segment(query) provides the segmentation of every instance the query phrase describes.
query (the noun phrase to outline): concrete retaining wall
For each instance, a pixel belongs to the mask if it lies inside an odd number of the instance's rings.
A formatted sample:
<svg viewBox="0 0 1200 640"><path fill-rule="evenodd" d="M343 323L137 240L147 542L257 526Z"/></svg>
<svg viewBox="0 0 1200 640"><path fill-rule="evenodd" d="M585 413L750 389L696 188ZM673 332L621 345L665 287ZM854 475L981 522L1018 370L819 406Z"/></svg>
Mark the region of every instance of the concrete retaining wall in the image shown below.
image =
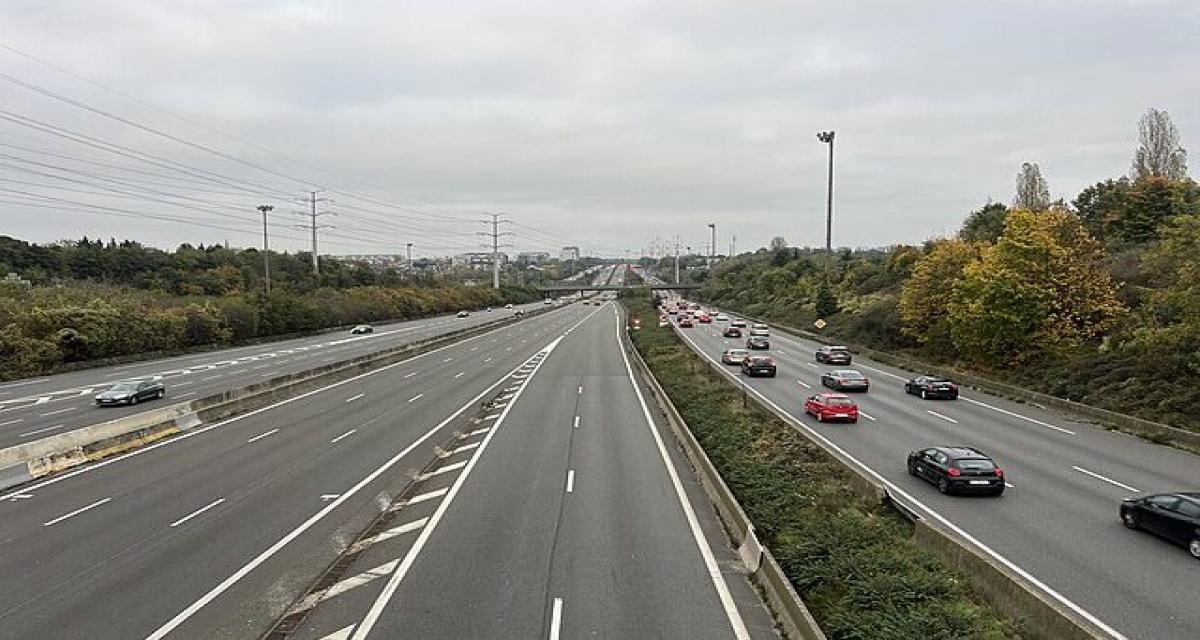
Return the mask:
<svg viewBox="0 0 1200 640"><path fill-rule="evenodd" d="M473 327L454 331L431 338L237 388L190 401L131 415L0 450L0 490L25 483L37 478L132 449L172 436L197 426L261 408L363 373L407 359L429 350L521 320L512 316ZM540 309L525 314L525 319L554 309Z"/></svg>

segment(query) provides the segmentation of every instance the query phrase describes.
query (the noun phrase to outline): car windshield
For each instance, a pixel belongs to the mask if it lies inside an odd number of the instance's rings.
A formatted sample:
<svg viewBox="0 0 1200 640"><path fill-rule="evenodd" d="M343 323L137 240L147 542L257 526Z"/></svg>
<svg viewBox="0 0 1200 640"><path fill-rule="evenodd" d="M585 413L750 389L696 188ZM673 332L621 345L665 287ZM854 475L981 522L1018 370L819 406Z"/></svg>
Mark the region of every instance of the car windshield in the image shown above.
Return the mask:
<svg viewBox="0 0 1200 640"><path fill-rule="evenodd" d="M960 459L955 461L954 466L965 471L990 471L994 469L995 465L991 460L974 458L975 459Z"/></svg>
<svg viewBox="0 0 1200 640"><path fill-rule="evenodd" d="M121 382L114 385L108 391L120 392L135 391L140 383L132 381L130 382Z"/></svg>

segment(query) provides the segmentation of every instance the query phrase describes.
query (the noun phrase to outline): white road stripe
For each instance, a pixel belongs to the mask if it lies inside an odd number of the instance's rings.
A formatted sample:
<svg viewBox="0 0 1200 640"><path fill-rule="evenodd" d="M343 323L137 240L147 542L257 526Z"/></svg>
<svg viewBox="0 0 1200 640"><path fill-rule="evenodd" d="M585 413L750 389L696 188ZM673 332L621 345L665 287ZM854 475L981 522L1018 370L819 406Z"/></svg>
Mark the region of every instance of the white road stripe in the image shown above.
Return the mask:
<svg viewBox="0 0 1200 640"><path fill-rule="evenodd" d="M319 639L320 640L348 640L355 626L352 624Z"/></svg>
<svg viewBox="0 0 1200 640"><path fill-rule="evenodd" d="M459 462L444 466L434 471L420 475L417 479L421 481L427 480L433 477L460 469L466 465L466 461L461 461Z"/></svg>
<svg viewBox="0 0 1200 640"><path fill-rule="evenodd" d="M443 360L444 363L452 361L454 358L452 357L448 357L444 359Z"/></svg>
<svg viewBox="0 0 1200 640"><path fill-rule="evenodd" d="M226 498L220 498L209 504L183 517L169 525L171 528L176 527L201 514L212 508L217 506L226 501Z"/></svg>
<svg viewBox="0 0 1200 640"><path fill-rule="evenodd" d="M812 388L811 385L801 380L796 380L797 384L805 388L810 389Z"/></svg>
<svg viewBox="0 0 1200 640"><path fill-rule="evenodd" d="M488 357L483 360L484 363L490 362L492 359L492 357Z"/></svg>
<svg viewBox="0 0 1200 640"><path fill-rule="evenodd" d="M22 422L25 420L22 417L17 419L9 420L4 422L0 422L0 426L5 426Z"/></svg>
<svg viewBox="0 0 1200 640"><path fill-rule="evenodd" d="M29 432L18 434L18 437L24 437L46 432L51 431L62 428L66 425L60 424L55 426L34 430Z"/></svg>
<svg viewBox="0 0 1200 640"><path fill-rule="evenodd" d="M292 608L289 613L299 613L307 610L326 600L330 599L357 587L361 586L379 578L389 575L399 563L399 559L394 560L338 582L324 591L309 595Z"/></svg>
<svg viewBox="0 0 1200 640"><path fill-rule="evenodd" d="M407 379L417 375L418 372L412 372L410 373L405 375L404 378Z"/></svg>
<svg viewBox="0 0 1200 640"><path fill-rule="evenodd" d="M352 553L359 552L375 544L380 543L407 533L423 528L428 521L426 517L385 531L375 536L360 541L351 546L347 552Z"/></svg>
<svg viewBox="0 0 1200 640"><path fill-rule="evenodd" d="M1139 489L1117 481L1097 473L1088 470L1078 466L1072 466L1073 469L1079 472L1119 487L1131 492L1139 492Z"/></svg>
<svg viewBox="0 0 1200 640"><path fill-rule="evenodd" d="M407 501L406 504L410 505L419 503L438 498L445 495L448 491L448 487L439 489L418 495Z"/></svg>
<svg viewBox="0 0 1200 640"><path fill-rule="evenodd" d="M43 524L44 527L48 527L85 512L102 505L112 500L112 497L102 499L91 504L44 523Z"/></svg>
<svg viewBox="0 0 1200 640"><path fill-rule="evenodd" d="M356 433L356 429L352 429L344 433L331 440L330 443L336 443L345 438L355 433Z"/></svg>
<svg viewBox="0 0 1200 640"><path fill-rule="evenodd" d="M60 414L74 410L78 407L69 407L63 409L47 412L40 414L41 417L45 417Z"/></svg>
<svg viewBox="0 0 1200 640"><path fill-rule="evenodd" d="M360 393L346 399L344 402L349 403L361 398L365 395L364 393Z"/></svg>
<svg viewBox="0 0 1200 640"><path fill-rule="evenodd" d="M580 415L579 417L578 415L574 417L574 421L573 428L579 428L580 422Z"/></svg>
<svg viewBox="0 0 1200 640"><path fill-rule="evenodd" d="M1063 428L1032 418L972 399L960 396L959 400L965 401L1013 417L1047 428L1071 435L1076 435L1076 432Z"/></svg>
<svg viewBox="0 0 1200 640"><path fill-rule="evenodd" d="M943 420L956 424L959 422L955 419L931 410L926 410L926 413Z"/></svg>
<svg viewBox="0 0 1200 640"><path fill-rule="evenodd" d="M867 419L871 421L876 421L876 418L864 412L860 409L858 414L862 417Z"/></svg>
<svg viewBox="0 0 1200 640"><path fill-rule="evenodd" d="M579 386L577 392L577 394L581 395L583 392L583 386Z"/></svg>
<svg viewBox="0 0 1200 640"><path fill-rule="evenodd" d="M262 433L247 440L247 443L252 443L256 441L274 434L280 430L276 428L263 433Z"/></svg>
<svg viewBox="0 0 1200 640"><path fill-rule="evenodd" d="M479 447L481 443L471 443L469 444L463 445L449 452L448 455L453 455Z"/></svg>
<svg viewBox="0 0 1200 640"><path fill-rule="evenodd" d="M459 372L453 377L456 379L461 377L466 374L464 373L466 372Z"/></svg>
<svg viewBox="0 0 1200 640"><path fill-rule="evenodd" d="M194 391L190 391L192 392L188 392L181 394L177 394L173 397L178 398L183 398L195 395L198 393Z"/></svg>
<svg viewBox="0 0 1200 640"><path fill-rule="evenodd" d="M466 433L467 437L471 437L483 434L489 431L490 427L478 429L467 434Z"/></svg>
<svg viewBox="0 0 1200 640"><path fill-rule="evenodd" d="M413 397L408 400L408 403L411 403L421 398L425 394L421 393Z"/></svg>
<svg viewBox="0 0 1200 640"><path fill-rule="evenodd" d="M818 365L811 363L804 363L808 366L812 368L819 368Z"/></svg>
<svg viewBox="0 0 1200 640"><path fill-rule="evenodd" d="M491 414L482 419L486 421L488 420L492 420L496 419L501 415L499 414Z"/></svg>
<svg viewBox="0 0 1200 640"><path fill-rule="evenodd" d="M575 473L573 469L568 471L566 486L566 493L572 493L574 486Z"/></svg>
<svg viewBox="0 0 1200 640"><path fill-rule="evenodd" d="M560 640L561 627L562 621L563 600L560 598L554 598L552 609L552 614L549 632L549 640Z"/></svg>

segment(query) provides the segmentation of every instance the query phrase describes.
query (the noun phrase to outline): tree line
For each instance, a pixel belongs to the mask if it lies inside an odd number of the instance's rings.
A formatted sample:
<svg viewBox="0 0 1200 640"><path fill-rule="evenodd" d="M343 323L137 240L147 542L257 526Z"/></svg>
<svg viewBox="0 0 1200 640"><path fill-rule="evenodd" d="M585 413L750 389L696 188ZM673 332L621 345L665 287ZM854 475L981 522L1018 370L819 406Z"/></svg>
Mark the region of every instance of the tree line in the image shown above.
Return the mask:
<svg viewBox="0 0 1200 640"><path fill-rule="evenodd" d="M1019 170L1013 205L991 202L968 214L958 234L916 245L864 251L842 250L830 258L820 251L789 248L781 238L766 249L727 260L707 276L703 297L743 311L806 327L819 316L829 321L831 334L878 348L907 351L933 361L965 367L1061 396L1200 430L1200 186L1186 174L1186 154L1167 113L1151 109L1139 125L1140 141L1129 175L1100 180L1069 201L1051 201L1040 167L1028 162Z"/></svg>

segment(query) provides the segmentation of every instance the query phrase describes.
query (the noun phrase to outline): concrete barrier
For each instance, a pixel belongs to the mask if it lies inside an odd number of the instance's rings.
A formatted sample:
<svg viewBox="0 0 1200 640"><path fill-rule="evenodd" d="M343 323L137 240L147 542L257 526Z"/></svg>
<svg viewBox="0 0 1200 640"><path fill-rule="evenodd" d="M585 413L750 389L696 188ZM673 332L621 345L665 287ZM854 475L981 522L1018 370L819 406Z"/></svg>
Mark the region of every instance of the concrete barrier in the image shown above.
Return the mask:
<svg viewBox="0 0 1200 640"><path fill-rule="evenodd" d="M681 446L687 459L699 478L702 487L714 507L747 572L761 590L784 636L796 640L827 640L825 635L780 567L768 550L761 546L754 532L753 524L690 430L674 405L626 334L622 333L622 344L651 395L662 416Z"/></svg>
<svg viewBox="0 0 1200 640"><path fill-rule="evenodd" d="M177 434L200 425L261 408L336 382L413 357L427 351L553 310L536 309L519 318L510 316L472 327L453 331L430 338L385 349L381 351L248 385L193 400L139 413L17 445L0 450L0 490L19 485L34 479L136 448Z"/></svg>
<svg viewBox="0 0 1200 640"><path fill-rule="evenodd" d="M1079 415L1104 426L1139 435L1151 437L1155 442L1169 441L1195 449L1200 450L1200 433L1105 409L1091 405L1035 391L1014 385L993 380L980 375L948 367L927 363L911 357L875 349L771 321L737 313L748 320L768 324L773 328L796 337L827 345L837 344L849 347L853 352L861 354L878 362L923 375L937 375L953 379L961 385L971 387L991 394Z"/></svg>
<svg viewBox="0 0 1200 640"><path fill-rule="evenodd" d="M886 501L914 523L916 543L970 577L974 588L991 606L1022 624L1022 630L1031 638L1042 640L1107 640L1112 637L1083 616L1067 607L1035 582L999 562L975 543L955 531L922 517L899 500L893 498L885 485L874 474L823 441L810 437L806 431L796 428L797 432L826 452L850 473L851 486L867 500ZM750 396L761 407L774 414L786 424L792 424L792 418L779 408L754 396ZM728 373L706 358L701 358L713 369L724 374ZM679 335L681 330L672 323L673 330Z"/></svg>

